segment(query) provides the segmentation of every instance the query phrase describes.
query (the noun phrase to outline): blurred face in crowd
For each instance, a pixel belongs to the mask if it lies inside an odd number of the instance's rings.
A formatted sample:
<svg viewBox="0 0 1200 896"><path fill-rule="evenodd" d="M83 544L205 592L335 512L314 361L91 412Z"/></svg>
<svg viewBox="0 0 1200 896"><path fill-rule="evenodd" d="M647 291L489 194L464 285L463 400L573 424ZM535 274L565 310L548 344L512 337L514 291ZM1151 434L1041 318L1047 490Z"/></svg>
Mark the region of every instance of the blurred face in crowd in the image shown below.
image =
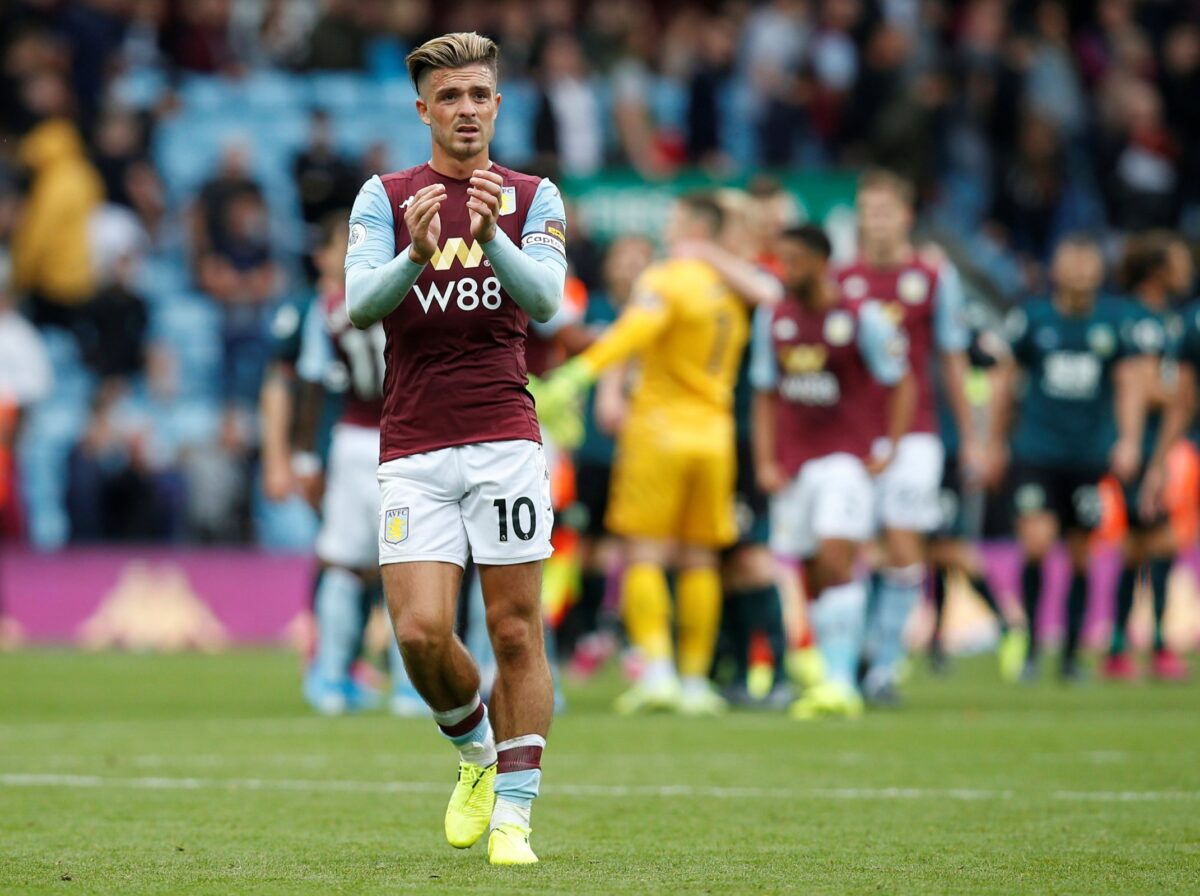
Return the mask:
<svg viewBox="0 0 1200 896"><path fill-rule="evenodd" d="M857 199L858 224L863 252L869 257L890 256L907 246L913 221L912 211L905 202L894 190L881 186L872 186L860 190Z"/></svg>
<svg viewBox="0 0 1200 896"><path fill-rule="evenodd" d="M468 160L485 152L492 139L501 96L497 91L495 73L487 65L479 64L452 69L434 69L423 76L417 108L423 122L429 126L434 145L451 158L461 161Z"/></svg>
<svg viewBox="0 0 1200 896"><path fill-rule="evenodd" d="M314 251L314 261L319 274L322 289L331 289L342 284L344 277L344 268L347 249L348 231L348 215L345 220L341 220L329 229L327 239Z"/></svg>
<svg viewBox="0 0 1200 896"><path fill-rule="evenodd" d="M1067 241L1056 248L1051 267L1051 275L1058 297L1074 307L1086 307L1090 305L1103 281L1104 273L1104 261L1098 247L1089 243Z"/></svg>
<svg viewBox="0 0 1200 896"><path fill-rule="evenodd" d="M616 239L611 245L605 258L604 267L604 277L610 300L615 304L622 304L630 293L635 281L653 260L654 250L653 245L646 239L636 236L628 236Z"/></svg>
<svg viewBox="0 0 1200 896"><path fill-rule="evenodd" d="M1184 240L1175 240L1168 246L1166 271L1168 291L1170 295L1178 297L1190 297L1195 274L1193 257L1190 248Z"/></svg>
<svg viewBox="0 0 1200 896"><path fill-rule="evenodd" d="M827 269L827 259L801 240L785 237L778 240L777 258L785 285L790 292L802 298L806 298L812 296L817 285L825 278Z"/></svg>

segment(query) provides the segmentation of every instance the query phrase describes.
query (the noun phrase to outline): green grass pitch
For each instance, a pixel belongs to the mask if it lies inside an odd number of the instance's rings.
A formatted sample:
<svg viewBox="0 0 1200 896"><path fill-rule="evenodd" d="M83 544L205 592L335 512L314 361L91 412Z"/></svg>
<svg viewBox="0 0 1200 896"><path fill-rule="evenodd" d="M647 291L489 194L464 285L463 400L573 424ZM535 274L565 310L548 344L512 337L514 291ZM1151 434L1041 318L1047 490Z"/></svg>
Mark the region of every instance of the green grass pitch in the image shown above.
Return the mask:
<svg viewBox="0 0 1200 896"><path fill-rule="evenodd" d="M283 652L242 652L219 656L148 656L27 651L0 657L0 893L597 893L1118 893L1197 892L1200 881L1200 686L1061 687L1051 682L1023 689L999 685L989 660L966 662L946 681L916 675L905 710L871 714L856 723L795 723L775 714L737 713L724 720L617 719L605 710L620 683L614 678L569 694L572 708L555 722L545 759L543 792L534 813L534 844L543 861L531 869L491 869L483 845L456 852L442 840L441 817L455 767L454 753L426 721L398 721L382 713L342 719L314 718L299 700L297 661Z"/></svg>

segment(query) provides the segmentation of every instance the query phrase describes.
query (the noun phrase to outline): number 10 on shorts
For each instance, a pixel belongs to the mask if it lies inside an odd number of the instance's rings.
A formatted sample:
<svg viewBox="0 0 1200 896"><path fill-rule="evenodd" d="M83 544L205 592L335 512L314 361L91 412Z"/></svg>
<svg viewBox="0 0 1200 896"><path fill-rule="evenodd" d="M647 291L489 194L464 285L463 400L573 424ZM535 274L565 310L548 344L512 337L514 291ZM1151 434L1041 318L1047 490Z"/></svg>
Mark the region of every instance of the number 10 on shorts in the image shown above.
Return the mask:
<svg viewBox="0 0 1200 896"><path fill-rule="evenodd" d="M497 509L499 542L509 542L510 520L512 530L520 541L530 541L537 532L537 515L533 501L528 497L520 497L513 502L510 515L508 500L502 498L493 500L493 506Z"/></svg>

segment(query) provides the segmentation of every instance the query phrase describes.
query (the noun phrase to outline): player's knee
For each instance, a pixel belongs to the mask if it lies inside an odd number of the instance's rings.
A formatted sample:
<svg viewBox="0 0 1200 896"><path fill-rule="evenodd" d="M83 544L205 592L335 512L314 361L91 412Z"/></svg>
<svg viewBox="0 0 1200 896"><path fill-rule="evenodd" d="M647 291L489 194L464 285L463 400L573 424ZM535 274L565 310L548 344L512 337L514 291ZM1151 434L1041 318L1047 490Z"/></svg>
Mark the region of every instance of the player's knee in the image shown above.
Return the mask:
<svg viewBox="0 0 1200 896"><path fill-rule="evenodd" d="M430 620L415 615L397 621L395 627L398 645L403 656L407 657L424 657L435 655L445 648L449 635Z"/></svg>
<svg viewBox="0 0 1200 896"><path fill-rule="evenodd" d="M525 614L507 613L488 620L494 652L499 663L515 661L535 651L541 645L541 634L540 621L536 616L528 618Z"/></svg>

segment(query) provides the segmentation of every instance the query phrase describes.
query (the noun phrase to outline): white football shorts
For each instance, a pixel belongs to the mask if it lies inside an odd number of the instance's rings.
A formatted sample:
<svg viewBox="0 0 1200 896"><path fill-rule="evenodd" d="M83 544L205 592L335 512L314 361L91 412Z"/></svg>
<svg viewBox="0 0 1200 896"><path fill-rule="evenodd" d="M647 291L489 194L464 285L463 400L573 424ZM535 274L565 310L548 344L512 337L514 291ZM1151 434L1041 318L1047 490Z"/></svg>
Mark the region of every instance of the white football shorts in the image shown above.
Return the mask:
<svg viewBox="0 0 1200 896"><path fill-rule="evenodd" d="M376 475L378 464L380 437L378 429L338 423L332 430L321 516L321 524L315 547L317 556L323 563L356 571L374 569L378 563L378 527L380 496Z"/></svg>
<svg viewBox="0 0 1200 896"><path fill-rule="evenodd" d="M879 522L886 529L926 533L934 532L940 527L942 520L940 492L944 460L944 447L939 437L930 433L909 433L900 439L895 456L878 478Z"/></svg>
<svg viewBox="0 0 1200 896"><path fill-rule="evenodd" d="M468 557L483 565L510 565L545 559L552 555L551 532L554 520L548 470L541 444L532 441L512 440L456 446L388 461L377 468L382 501L379 522L378 547L380 564L426 561L444 561L465 567Z"/></svg>
<svg viewBox="0 0 1200 896"><path fill-rule="evenodd" d="M828 539L843 539L865 543L875 532L874 485L861 459L848 453L837 453L807 461L787 486L771 498L771 547L777 553L797 559L806 559L815 555L819 542Z"/></svg>

